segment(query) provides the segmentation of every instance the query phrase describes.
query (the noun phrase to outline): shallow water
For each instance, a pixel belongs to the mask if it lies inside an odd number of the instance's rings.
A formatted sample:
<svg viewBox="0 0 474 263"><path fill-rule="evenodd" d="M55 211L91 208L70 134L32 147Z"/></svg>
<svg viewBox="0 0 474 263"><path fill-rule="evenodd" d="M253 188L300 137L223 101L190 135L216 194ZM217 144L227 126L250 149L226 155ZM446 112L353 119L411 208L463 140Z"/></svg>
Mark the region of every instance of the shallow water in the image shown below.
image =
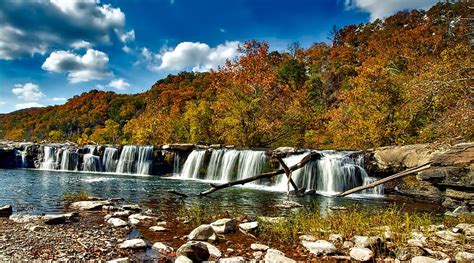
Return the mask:
<svg viewBox="0 0 474 263"><path fill-rule="evenodd" d="M273 207L288 199L285 193L268 191L242 187L234 187L218 191L207 197L192 197L184 199L166 191L174 189L182 193L192 195L208 189L209 185L204 182L188 180L179 180L154 176L142 176L107 174L87 173L19 169L13 170L0 170L0 206L11 203L15 213L37 214L62 212L65 204L64 199L64 193L84 190L92 196L107 198L123 198L125 202L137 203L163 211L177 211L181 201L187 204L199 204L222 210L232 210L257 215L273 215L282 211ZM404 200L389 198L373 198L361 196L342 198L319 196L292 197L290 200L325 211L331 206L348 206L355 205L372 209L382 209L394 204L408 210L425 211L436 211L436 207L431 205L416 203L410 200Z"/></svg>

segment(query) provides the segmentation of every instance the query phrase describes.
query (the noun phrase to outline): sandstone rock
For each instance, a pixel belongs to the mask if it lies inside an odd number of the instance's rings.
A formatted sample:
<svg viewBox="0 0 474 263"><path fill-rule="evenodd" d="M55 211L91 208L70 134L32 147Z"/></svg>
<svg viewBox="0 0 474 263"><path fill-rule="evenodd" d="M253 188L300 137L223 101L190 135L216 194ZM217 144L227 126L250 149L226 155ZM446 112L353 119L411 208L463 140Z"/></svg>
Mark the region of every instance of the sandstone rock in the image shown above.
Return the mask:
<svg viewBox="0 0 474 263"><path fill-rule="evenodd" d="M161 242L157 242L153 244L152 249L158 252L158 253L166 255L174 251L175 250L171 247Z"/></svg>
<svg viewBox="0 0 474 263"><path fill-rule="evenodd" d="M132 214L131 211L116 211L118 212L114 212L112 215L112 217L125 218L127 218Z"/></svg>
<svg viewBox="0 0 474 263"><path fill-rule="evenodd" d="M411 259L411 263L431 263L438 262L438 260L436 259L424 256L416 256Z"/></svg>
<svg viewBox="0 0 474 263"><path fill-rule="evenodd" d="M66 221L67 217L63 214L54 214L50 215L46 215L42 218L44 223L50 225L62 224L66 223Z"/></svg>
<svg viewBox="0 0 474 263"><path fill-rule="evenodd" d="M144 240L140 239L130 239L132 240L127 240L119 244L119 248L126 249L136 249L145 248L146 246L146 244Z"/></svg>
<svg viewBox="0 0 474 263"><path fill-rule="evenodd" d="M193 260L192 260L185 256L181 255L179 256L175 259L175 263L193 263Z"/></svg>
<svg viewBox="0 0 474 263"><path fill-rule="evenodd" d="M111 202L106 200L107 201L81 201L72 203L70 207L73 209L84 210L95 210L102 209L103 206L112 204Z"/></svg>
<svg viewBox="0 0 474 263"><path fill-rule="evenodd" d="M457 241L461 236L461 234L455 233L451 231L447 230L448 231L440 231L436 232L436 236L437 236L442 239L449 241Z"/></svg>
<svg viewBox="0 0 474 263"><path fill-rule="evenodd" d="M364 262L367 261L371 260L374 254L373 251L367 248L359 248L357 247L350 250L350 257L355 260Z"/></svg>
<svg viewBox="0 0 474 263"><path fill-rule="evenodd" d="M354 247L354 243L350 241L345 241L342 246L343 249L349 249Z"/></svg>
<svg viewBox="0 0 474 263"><path fill-rule="evenodd" d="M246 232L250 232L255 231L258 229L258 222L250 222L246 223L243 223L239 224L239 228L244 231Z"/></svg>
<svg viewBox="0 0 474 263"><path fill-rule="evenodd" d="M370 244L369 237L365 236L354 236L352 241L354 242L354 246L360 248L365 248L370 246Z"/></svg>
<svg viewBox="0 0 474 263"><path fill-rule="evenodd" d="M119 258L108 261L106 262L109 263L127 263L131 262L129 258L127 257L123 257L125 258Z"/></svg>
<svg viewBox="0 0 474 263"><path fill-rule="evenodd" d="M41 218L41 216L35 215L11 215L8 219L16 223L28 223L36 221L39 221Z"/></svg>
<svg viewBox="0 0 474 263"><path fill-rule="evenodd" d="M107 223L115 227L120 227L127 226L128 224L127 222L119 218L111 218L107 220Z"/></svg>
<svg viewBox="0 0 474 263"><path fill-rule="evenodd" d="M415 239L410 239L408 240L407 241L407 245L411 247L416 247L423 248L426 244L427 243L421 240Z"/></svg>
<svg viewBox="0 0 474 263"><path fill-rule="evenodd" d="M331 243L325 240L317 240L319 241L312 242L306 241L302 241L302 245L312 253L316 255L325 255L334 253L336 251L336 247Z"/></svg>
<svg viewBox="0 0 474 263"><path fill-rule="evenodd" d="M467 236L474 236L474 224L461 223L461 224L456 225L456 228L460 230L460 232Z"/></svg>
<svg viewBox="0 0 474 263"><path fill-rule="evenodd" d="M1 207L0 208L0 217L10 217L12 214L12 206L10 205L6 205Z"/></svg>
<svg viewBox="0 0 474 263"><path fill-rule="evenodd" d="M194 144L182 143L178 143L174 144L170 144L164 145L163 144L162 149L167 150L165 149L173 150L190 151L195 147Z"/></svg>
<svg viewBox="0 0 474 263"><path fill-rule="evenodd" d="M404 261L409 260L414 257L417 256L422 256L423 254L423 250L417 247L397 247L394 252L397 260Z"/></svg>
<svg viewBox="0 0 474 263"><path fill-rule="evenodd" d="M466 252L458 252L455 256L455 260L458 262L462 263L466 262L474 262L474 253Z"/></svg>
<svg viewBox="0 0 474 263"><path fill-rule="evenodd" d="M251 249L255 251L265 251L269 249L269 247L265 245L256 243L252 243L254 244L251 244Z"/></svg>
<svg viewBox="0 0 474 263"><path fill-rule="evenodd" d="M206 261L208 260L210 256L209 251L207 246L203 243L201 242L191 241L184 244L177 250L176 255L179 256L184 256L195 262L199 262Z"/></svg>
<svg viewBox="0 0 474 263"><path fill-rule="evenodd" d="M164 232L168 230L168 229L165 228L161 226L153 226L149 228L150 231L157 232Z"/></svg>
<svg viewBox="0 0 474 263"><path fill-rule="evenodd" d="M209 225L201 225L193 230L188 236L189 241L190 240L208 241L213 241L217 240L217 235L213 228Z"/></svg>
<svg viewBox="0 0 474 263"><path fill-rule="evenodd" d="M218 248L211 244L207 242L200 242L206 245L210 255L211 256L215 258L219 258L223 255L222 254L219 250Z"/></svg>
<svg viewBox="0 0 474 263"><path fill-rule="evenodd" d="M342 235L338 234L330 234L328 238L329 241L335 243L339 243L343 241L343 239Z"/></svg>
<svg viewBox="0 0 474 263"><path fill-rule="evenodd" d="M299 239L302 241L309 241L313 242L317 240L317 238L311 235L301 235L300 237L299 235Z"/></svg>
<svg viewBox="0 0 474 263"><path fill-rule="evenodd" d="M243 257L239 256L237 257L225 258L219 259L218 263L232 263L247 262L247 259Z"/></svg>
<svg viewBox="0 0 474 263"><path fill-rule="evenodd" d="M133 214L129 216L128 220L131 225L144 226L149 226L157 224L158 218L150 216L139 214Z"/></svg>
<svg viewBox="0 0 474 263"><path fill-rule="evenodd" d="M213 228L215 232L219 234L223 234L232 233L236 231L237 225L237 221L234 219L227 218L223 219L220 219L212 223L211 224L212 229Z"/></svg>
<svg viewBox="0 0 474 263"><path fill-rule="evenodd" d="M276 262L280 263L283 262L296 262L296 261L287 257L286 256L284 253L278 250L274 249L268 249L266 254L264 258L265 262L273 263L273 262L277 263Z"/></svg>
<svg viewBox="0 0 474 263"><path fill-rule="evenodd" d="M141 210L140 206L137 204L124 204L126 205L122 205L122 209L129 211L138 212L142 211Z"/></svg>
<svg viewBox="0 0 474 263"><path fill-rule="evenodd" d="M260 260L264 257L264 252L260 251L256 251L252 253L252 256L255 258L253 259Z"/></svg>

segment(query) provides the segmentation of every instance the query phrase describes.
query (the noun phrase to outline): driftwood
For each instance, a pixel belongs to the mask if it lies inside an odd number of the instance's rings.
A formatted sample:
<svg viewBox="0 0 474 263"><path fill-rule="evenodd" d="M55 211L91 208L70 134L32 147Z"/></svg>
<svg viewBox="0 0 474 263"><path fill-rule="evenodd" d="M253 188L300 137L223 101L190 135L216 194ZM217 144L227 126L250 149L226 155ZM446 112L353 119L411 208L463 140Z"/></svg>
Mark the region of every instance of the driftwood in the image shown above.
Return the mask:
<svg viewBox="0 0 474 263"><path fill-rule="evenodd" d="M382 184L411 174L425 170L431 167L431 162L429 162L422 165L412 168L406 170L376 181L372 183L362 186L356 187L347 191L341 193L336 196L342 197L364 190L375 187Z"/></svg>
<svg viewBox="0 0 474 263"><path fill-rule="evenodd" d="M291 177L292 173L290 169L288 167L284 162L281 156L277 155L274 155L274 157L280 164L285 172L286 175L288 179L288 184L290 184L291 184L295 191L298 192L299 190L298 186L295 183ZM289 189L289 185L288 186L288 195L290 191Z"/></svg>
<svg viewBox="0 0 474 263"><path fill-rule="evenodd" d="M211 188L205 191L200 193L199 196L205 196L218 190L226 188L237 185L242 185L250 182L255 181L260 179L269 178L285 173L285 169L280 169L272 172L262 173L255 176L243 179L232 181L226 183L220 184L210 184ZM293 166L289 167L290 173L303 167L311 160L314 158L319 158L320 154L316 152L312 152L303 158L300 162ZM298 189L297 187L294 189Z"/></svg>
<svg viewBox="0 0 474 263"><path fill-rule="evenodd" d="M183 193L181 193L173 189L172 190L168 190L168 193L174 194L185 198L189 196L188 195Z"/></svg>

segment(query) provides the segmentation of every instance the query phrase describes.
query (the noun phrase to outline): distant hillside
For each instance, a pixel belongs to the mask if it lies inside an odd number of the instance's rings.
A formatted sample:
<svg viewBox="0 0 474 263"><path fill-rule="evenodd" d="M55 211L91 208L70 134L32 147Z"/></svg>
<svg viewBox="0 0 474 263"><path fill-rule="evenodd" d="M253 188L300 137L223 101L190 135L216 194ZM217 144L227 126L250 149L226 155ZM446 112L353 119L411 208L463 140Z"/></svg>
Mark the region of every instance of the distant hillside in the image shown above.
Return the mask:
<svg viewBox="0 0 474 263"><path fill-rule="evenodd" d="M395 144L431 142L460 136L470 141L474 136L474 114L471 87L473 72L471 63L472 49L469 40L471 36L468 20L470 10L465 3L439 3L427 11L400 12L386 19L358 25L350 25L333 32L331 44L315 43L306 50L293 43L287 53L271 52L265 42L248 41L241 48L242 56L212 73L183 73L160 80L146 93L135 95L118 95L111 92L92 91L70 99L65 105L23 110L0 116L0 137L18 140L69 140L81 142L160 144L170 142L196 142L200 141L258 147L263 146L291 145L305 147L336 148L364 148Z"/></svg>

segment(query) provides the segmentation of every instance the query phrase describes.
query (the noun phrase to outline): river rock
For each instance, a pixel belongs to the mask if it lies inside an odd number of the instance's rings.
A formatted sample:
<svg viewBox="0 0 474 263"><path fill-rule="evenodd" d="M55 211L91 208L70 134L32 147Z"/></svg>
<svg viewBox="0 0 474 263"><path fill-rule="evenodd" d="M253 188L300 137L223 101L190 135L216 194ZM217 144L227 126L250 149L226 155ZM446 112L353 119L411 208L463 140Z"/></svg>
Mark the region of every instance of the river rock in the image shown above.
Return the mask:
<svg viewBox="0 0 474 263"><path fill-rule="evenodd" d="M16 223L28 223L38 221L40 221L41 217L42 216L34 215L11 215L8 219Z"/></svg>
<svg viewBox="0 0 474 263"><path fill-rule="evenodd" d="M305 241L301 241L302 245L312 253L316 255L325 255L334 253L336 251L336 247L331 243L325 240L319 240L314 242Z"/></svg>
<svg viewBox="0 0 474 263"><path fill-rule="evenodd" d="M188 235L188 239L191 240L208 241L213 241L217 240L217 235L213 228L209 225L205 224L196 228Z"/></svg>
<svg viewBox="0 0 474 263"><path fill-rule="evenodd" d="M106 200L104 201L81 201L72 203L70 207L73 209L84 210L95 210L102 209L103 206L111 205L112 204L110 201Z"/></svg>
<svg viewBox="0 0 474 263"><path fill-rule="evenodd" d="M299 235L299 240L304 241L308 241L313 242L318 240L317 238L311 235L301 235L300 237Z"/></svg>
<svg viewBox="0 0 474 263"><path fill-rule="evenodd" d="M115 227L120 227L127 226L128 224L127 222L119 218L116 218L112 217L107 220L107 223L114 226Z"/></svg>
<svg viewBox="0 0 474 263"><path fill-rule="evenodd" d="M210 256L211 256L215 258L219 258L223 255L222 254L219 249L215 246L207 242L200 242L206 245L208 249Z"/></svg>
<svg viewBox="0 0 474 263"><path fill-rule="evenodd" d="M232 263L247 262L247 259L243 257L239 256L237 257L225 258L219 259L218 263Z"/></svg>
<svg viewBox="0 0 474 263"><path fill-rule="evenodd" d="M251 222L243 223L239 224L239 228L244 231L247 232L252 232L257 231L258 227L258 222L254 221L255 222Z"/></svg>
<svg viewBox="0 0 474 263"><path fill-rule="evenodd" d="M268 217L260 216L262 217L258 217L259 221L263 222L261 223L273 224L277 224L286 222L286 218L284 217Z"/></svg>
<svg viewBox="0 0 474 263"><path fill-rule="evenodd" d="M397 247L394 252L397 259L401 261L406 261L416 256L422 256L423 254L423 250L417 247Z"/></svg>
<svg viewBox="0 0 474 263"><path fill-rule="evenodd" d="M161 254L167 255L168 254L174 251L175 250L171 247L161 242L157 242L153 244L152 249Z"/></svg>
<svg viewBox="0 0 474 263"><path fill-rule="evenodd" d="M352 241L354 242L354 247L361 248L366 248L370 246L369 236L354 236Z"/></svg>
<svg viewBox="0 0 474 263"><path fill-rule="evenodd" d="M178 256L183 256L188 258L194 262L199 262L206 261L209 259L210 255L208 248L205 243L194 241L189 241L181 246L176 252L177 257Z"/></svg>
<svg viewBox="0 0 474 263"><path fill-rule="evenodd" d="M333 243L340 243L344 240L343 239L342 235L338 234L330 234L328 238L329 241Z"/></svg>
<svg viewBox="0 0 474 263"><path fill-rule="evenodd" d="M416 256L411 259L411 263L431 263L438 262L438 260L436 259L424 256Z"/></svg>
<svg viewBox="0 0 474 263"><path fill-rule="evenodd" d="M426 244L427 243L423 241L418 239L411 239L407 240L407 245L411 247L416 247L423 248Z"/></svg>
<svg viewBox="0 0 474 263"><path fill-rule="evenodd" d="M275 205L275 207L280 208L285 208L287 209L299 207L303 207L303 205L301 205L301 204L294 201L284 201L280 204Z"/></svg>
<svg viewBox="0 0 474 263"><path fill-rule="evenodd" d="M129 211L138 212L142 211L141 210L140 206L137 204L124 204L123 206L122 204L122 209Z"/></svg>
<svg viewBox="0 0 474 263"><path fill-rule="evenodd" d="M251 244L251 249L255 251L265 251L269 249L269 247L265 245L256 243L252 243L254 244Z"/></svg>
<svg viewBox="0 0 474 263"><path fill-rule="evenodd" d="M349 255L350 253L350 257L355 260L364 262L367 261L371 260L374 254L373 251L367 248L361 248L357 247L352 249L351 248Z"/></svg>
<svg viewBox="0 0 474 263"><path fill-rule="evenodd" d="M126 249L137 249L144 248L147 246L144 240L140 239L130 239L132 240L127 240L119 244L119 248Z"/></svg>
<svg viewBox="0 0 474 263"><path fill-rule="evenodd" d="M130 211L116 211L118 212L114 212L112 215L112 217L123 218L127 218L133 213Z"/></svg>
<svg viewBox="0 0 474 263"><path fill-rule="evenodd" d="M164 232L168 230L169 229L164 228L166 227L158 226L153 226L149 228L150 231L157 232Z"/></svg>
<svg viewBox="0 0 474 263"><path fill-rule="evenodd" d="M139 214L133 214L129 216L128 220L131 225L144 226L149 226L157 224L158 218L150 216Z"/></svg>
<svg viewBox="0 0 474 263"><path fill-rule="evenodd" d="M211 222L211 226L217 234L223 234L232 233L236 231L237 226L237 222L235 219L225 218L224 219L220 219L212 223Z"/></svg>
<svg viewBox="0 0 474 263"><path fill-rule="evenodd" d="M268 249L266 255L265 253L264 261L267 262L279 262L277 263L284 262L296 262L296 261L287 257L286 256L284 253L278 250L274 249Z"/></svg>
<svg viewBox="0 0 474 263"><path fill-rule="evenodd" d="M129 258L127 257L123 257L125 258L119 258L108 261L106 262L109 263L127 263L131 262Z"/></svg>
<svg viewBox="0 0 474 263"><path fill-rule="evenodd" d="M461 224L456 225L455 229L456 228L459 229L460 232L469 237L470 236L474 236L474 224L461 223Z"/></svg>
<svg viewBox="0 0 474 263"><path fill-rule="evenodd" d="M7 217L7 218L11 216L12 214L12 206L10 205L6 205L1 207L0 208L0 217Z"/></svg>
<svg viewBox="0 0 474 263"><path fill-rule="evenodd" d="M70 213L68 214L52 214L43 216L43 218L42 219L45 224L51 225L62 224L66 223L66 221L74 217L75 216L79 216L79 214L77 213Z"/></svg>
<svg viewBox="0 0 474 263"><path fill-rule="evenodd" d="M344 241L342 247L344 249L349 249L354 247L354 243L350 241Z"/></svg>
<svg viewBox="0 0 474 263"><path fill-rule="evenodd" d="M474 254L469 252L458 252L455 256L455 260L458 262L474 262Z"/></svg>

